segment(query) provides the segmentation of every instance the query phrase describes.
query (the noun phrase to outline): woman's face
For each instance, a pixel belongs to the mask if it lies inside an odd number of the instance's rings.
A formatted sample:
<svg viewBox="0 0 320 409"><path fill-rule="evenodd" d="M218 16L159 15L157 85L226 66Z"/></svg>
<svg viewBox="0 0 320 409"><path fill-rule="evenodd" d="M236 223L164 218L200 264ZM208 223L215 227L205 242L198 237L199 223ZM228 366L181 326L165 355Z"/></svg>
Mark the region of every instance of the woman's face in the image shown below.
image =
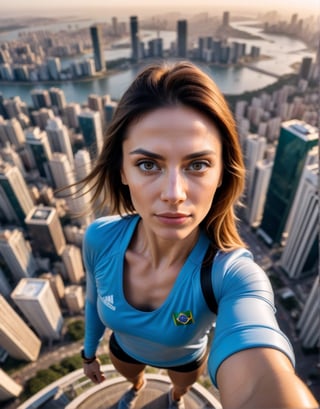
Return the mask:
<svg viewBox="0 0 320 409"><path fill-rule="evenodd" d="M142 218L144 227L160 238L172 240L185 238L197 230L199 225L208 213L217 188L222 181L222 147L220 134L215 125L197 111L187 107L169 107L158 109L147 114L129 127L126 138L123 143L123 163L121 175L123 183L128 186L133 204L137 212Z"/></svg>

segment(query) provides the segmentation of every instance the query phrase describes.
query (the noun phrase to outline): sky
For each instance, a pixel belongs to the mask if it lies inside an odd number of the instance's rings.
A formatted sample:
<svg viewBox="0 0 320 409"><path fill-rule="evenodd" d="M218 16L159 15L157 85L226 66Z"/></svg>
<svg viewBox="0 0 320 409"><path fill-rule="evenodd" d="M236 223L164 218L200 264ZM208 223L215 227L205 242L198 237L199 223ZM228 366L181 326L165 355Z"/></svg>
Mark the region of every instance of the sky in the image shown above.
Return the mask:
<svg viewBox="0 0 320 409"><path fill-rule="evenodd" d="M110 9L115 15L117 10L124 9L130 14L134 13L138 14L140 7L146 10L157 9L163 13L167 11L193 9L197 11L220 9L228 10L228 8L247 9L245 10L254 9L258 10L258 7L264 7L265 10L273 10L286 11L289 15L299 11L302 14L311 14L315 15L320 13L320 0L267 0L266 2L254 0L224 0L222 3L211 0L114 0L56 0L49 2L41 0L12 0L8 1L3 1L1 6L2 12L9 11L13 15L18 15L23 12L34 12L34 14L40 14L45 10L49 10L56 15L60 11L67 11L76 14L81 10L86 9L92 13L95 9Z"/></svg>

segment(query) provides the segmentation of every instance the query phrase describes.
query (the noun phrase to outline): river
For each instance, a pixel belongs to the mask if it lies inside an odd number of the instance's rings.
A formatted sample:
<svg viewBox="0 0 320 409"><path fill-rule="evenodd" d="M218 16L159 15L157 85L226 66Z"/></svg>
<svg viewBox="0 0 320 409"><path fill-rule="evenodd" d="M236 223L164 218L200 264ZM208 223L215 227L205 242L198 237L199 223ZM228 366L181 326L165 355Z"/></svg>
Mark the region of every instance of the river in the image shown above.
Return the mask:
<svg viewBox="0 0 320 409"><path fill-rule="evenodd" d="M60 82L47 84L0 84L0 91L6 99L17 95L29 105L32 104L30 91L35 88L47 89L53 86L59 87L64 91L67 102L76 102L81 104L85 102L89 94L95 94L102 95L109 94L113 99L118 100L129 85L137 73L137 67L132 67L102 78L85 81ZM253 45L260 47L262 55L266 55L272 58L257 61L253 64L260 68L278 75L282 75L293 72L292 64L299 62L306 56L314 57L314 53L306 50L306 46L302 41L282 35L264 34L261 29L254 27L254 21L231 23L235 28L243 30L262 37L261 39L245 40L230 38L229 41L238 41L247 43L247 53ZM203 63L196 63L202 68L214 79L224 94L228 95L232 94L236 95L262 88L277 81L273 76L251 70L245 67L209 67ZM106 62L122 57L129 57L131 52L130 48L105 50ZM176 40L176 31L163 31L159 33L163 40L165 49L169 48L171 42ZM48 31L66 28L71 29L72 25L68 22L57 25L42 27ZM157 35L155 31L142 30L142 39L146 42ZM3 40L17 38L18 31L0 35L0 45ZM72 24L79 26L88 26L92 23L88 21L74 22ZM129 42L129 38L122 41ZM71 61L64 61L64 65Z"/></svg>

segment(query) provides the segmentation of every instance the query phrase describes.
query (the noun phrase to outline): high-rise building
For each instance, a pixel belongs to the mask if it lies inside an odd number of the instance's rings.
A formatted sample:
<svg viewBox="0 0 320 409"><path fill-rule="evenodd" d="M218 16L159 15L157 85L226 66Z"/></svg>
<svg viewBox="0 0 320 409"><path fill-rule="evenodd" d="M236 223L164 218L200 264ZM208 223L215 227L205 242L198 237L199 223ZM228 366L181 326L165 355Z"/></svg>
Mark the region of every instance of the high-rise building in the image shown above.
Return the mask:
<svg viewBox="0 0 320 409"><path fill-rule="evenodd" d="M46 272L48 273L43 273L39 278L48 280L52 291L58 304L59 305L60 305L64 297L65 289L64 283L62 278L60 274L54 274L50 272Z"/></svg>
<svg viewBox="0 0 320 409"><path fill-rule="evenodd" d="M311 75L312 65L313 59L310 57L306 57L302 59L302 60L299 73L299 77L303 79L307 80L309 79Z"/></svg>
<svg viewBox="0 0 320 409"><path fill-rule="evenodd" d="M131 16L130 19L130 28L131 42L132 56L132 60L135 62L139 61L140 57L140 47L139 28L138 17L136 16Z"/></svg>
<svg viewBox="0 0 320 409"><path fill-rule="evenodd" d="M62 254L62 259L65 265L69 281L73 284L78 284L83 279L85 275L83 267L81 252L79 248L73 245L67 245L64 250Z"/></svg>
<svg viewBox="0 0 320 409"><path fill-rule="evenodd" d="M90 27L90 31L94 55L95 68L97 72L106 70L103 49L103 39L101 26L97 25L94 25Z"/></svg>
<svg viewBox="0 0 320 409"><path fill-rule="evenodd" d="M39 89L35 89L31 91L31 95L33 103L35 109L46 108L52 107L51 106L51 101L49 93L47 90Z"/></svg>
<svg viewBox="0 0 320 409"><path fill-rule="evenodd" d="M302 342L302 346L305 348L313 348L320 347L320 318L319 309L320 289L319 274L315 279L313 286L306 302L301 315L298 322L297 327L300 332L299 337Z"/></svg>
<svg viewBox="0 0 320 409"><path fill-rule="evenodd" d="M87 109L82 111L78 116L79 124L86 148L87 148L90 154L91 159L96 159L97 155L99 154L102 147L103 139L103 135L101 123L101 117L99 112L93 111Z"/></svg>
<svg viewBox="0 0 320 409"><path fill-rule="evenodd" d="M70 139L67 127L63 124L61 118L55 117L54 119L50 119L47 121L47 125L45 129L47 134L51 149L52 152L57 152L64 153L67 157L71 166L73 166L74 160L71 142Z"/></svg>
<svg viewBox="0 0 320 409"><path fill-rule="evenodd" d="M66 125L70 128L74 128L74 129L78 128L79 125L78 116L80 114L81 110L80 104L74 103L69 103L63 110L63 120Z"/></svg>
<svg viewBox="0 0 320 409"><path fill-rule="evenodd" d="M21 385L20 385L16 382L8 375L1 369L0 370L0 401L5 401L19 396L23 389Z"/></svg>
<svg viewBox="0 0 320 409"><path fill-rule="evenodd" d="M116 101L109 101L105 103L104 108L106 122L107 124L110 123L113 117L113 115L118 104Z"/></svg>
<svg viewBox="0 0 320 409"><path fill-rule="evenodd" d="M9 299L9 297L12 291L12 287L4 271L0 267L0 296L1 294L4 298Z"/></svg>
<svg viewBox="0 0 320 409"><path fill-rule="evenodd" d="M61 61L59 57L49 57L47 60L47 65L50 78L51 79L56 80L60 79L61 65Z"/></svg>
<svg viewBox="0 0 320 409"><path fill-rule="evenodd" d="M76 152L74 156L76 181L79 181L83 179L87 176L88 176L92 169L92 164L90 158L89 152L85 149L81 149Z"/></svg>
<svg viewBox="0 0 320 409"><path fill-rule="evenodd" d="M62 192L56 195L64 198L67 205L69 211L75 215L80 213L83 209L82 205L84 199L80 196L76 197L77 187L72 185L76 182L75 178L74 171L66 155L62 153L56 152L52 154L52 158L49 163L55 187L58 189L65 188Z"/></svg>
<svg viewBox="0 0 320 409"><path fill-rule="evenodd" d="M51 147L50 146L47 135L44 131L42 133L38 127L32 128L26 131L26 142L28 147L32 153L36 167L37 167L40 176L46 179L52 184L52 177L49 166L49 160L51 159L52 155Z"/></svg>
<svg viewBox="0 0 320 409"><path fill-rule="evenodd" d="M0 346L6 350L10 356L14 358L29 361L35 361L38 357L40 351L41 343L40 339L36 335L28 326L6 300L0 294L0 312L1 316L0 325Z"/></svg>
<svg viewBox="0 0 320 409"><path fill-rule="evenodd" d="M12 230L0 230L0 253L10 271L12 277L12 281L16 284L21 278L34 276L38 268L36 261L32 253L30 243L25 240L21 231L17 229Z"/></svg>
<svg viewBox="0 0 320 409"><path fill-rule="evenodd" d="M36 278L29 278L25 279L22 279L14 290L11 295L12 299L37 333L40 338L52 340L60 339L61 331L63 323L63 318L59 307L52 291L48 280Z"/></svg>
<svg viewBox="0 0 320 409"><path fill-rule="evenodd" d="M84 307L84 299L83 290L81 286L77 285L71 285L66 287L65 292L65 301L67 305L68 309L71 314L78 314L82 312Z"/></svg>
<svg viewBox="0 0 320 409"><path fill-rule="evenodd" d="M55 258L57 255L61 255L65 247L66 243L62 228L56 209L52 207L40 206L36 206L32 212L30 212L25 221L26 224L31 237L31 245L35 253L43 254L49 257Z"/></svg>
<svg viewBox="0 0 320 409"><path fill-rule="evenodd" d="M13 146L8 143L7 144L4 148L0 149L0 156L2 157L3 161L8 163L13 166L16 166L19 170L24 178L27 176L26 168L25 167L21 157L20 154L23 150L19 150L17 151Z"/></svg>
<svg viewBox="0 0 320 409"><path fill-rule="evenodd" d="M225 27L229 26L230 18L230 13L229 11L225 11L224 13L223 11L222 25Z"/></svg>
<svg viewBox="0 0 320 409"><path fill-rule="evenodd" d="M49 90L49 94L52 106L55 107L56 107L60 110L62 110L66 105L66 100L64 92L62 89L54 87L51 87Z"/></svg>
<svg viewBox="0 0 320 409"><path fill-rule="evenodd" d="M288 216L296 193L309 151L318 144L319 134L317 129L299 120L290 120L282 124L271 177L268 189L262 221L258 233L265 241L269 245L281 244Z"/></svg>
<svg viewBox="0 0 320 409"><path fill-rule="evenodd" d="M33 208L34 204L26 183L20 170L16 166L12 166L8 163L0 163L0 208L4 216L8 222L14 222L23 226L25 218Z"/></svg>
<svg viewBox="0 0 320 409"><path fill-rule="evenodd" d="M177 56L180 58L186 58L188 49L187 48L187 20L178 20L177 23Z"/></svg>
<svg viewBox="0 0 320 409"><path fill-rule="evenodd" d="M15 146L17 148L21 147L22 144L24 144L26 139L22 128L20 122L15 118L11 118L13 119L7 120L4 124L4 129L6 133L8 141L9 141L11 145Z"/></svg>
<svg viewBox="0 0 320 409"><path fill-rule="evenodd" d="M319 219L319 199L318 194L319 172L319 164L315 163L311 165L306 166L301 178L289 216L286 228L288 235L286 243L280 259L280 265L287 273L292 278L298 278L316 271L319 259L318 249L319 243L319 231L318 227Z"/></svg>
<svg viewBox="0 0 320 409"><path fill-rule="evenodd" d="M31 112L31 116L36 127L38 127L42 130L44 130L47 125L47 121L50 119L54 119L55 117L53 110L48 108L42 108L38 110L36 110Z"/></svg>
<svg viewBox="0 0 320 409"><path fill-rule="evenodd" d="M101 125L104 126L104 116L103 101L103 97L98 95L92 94L91 93L88 97L88 107L90 110L99 112L101 120Z"/></svg>
<svg viewBox="0 0 320 409"><path fill-rule="evenodd" d="M258 161L263 160L266 147L266 139L256 134L250 134L245 138L244 149L244 158L246 169L246 199L248 204L250 205L252 201L252 197L253 191L252 187L254 182L254 177L256 165Z"/></svg>
<svg viewBox="0 0 320 409"><path fill-rule="evenodd" d="M258 227L260 225L263 213L263 210L266 198L266 195L270 179L273 165L272 161L265 160L261 160L256 163L254 171L250 201L246 207L246 219L249 224L254 227Z"/></svg>

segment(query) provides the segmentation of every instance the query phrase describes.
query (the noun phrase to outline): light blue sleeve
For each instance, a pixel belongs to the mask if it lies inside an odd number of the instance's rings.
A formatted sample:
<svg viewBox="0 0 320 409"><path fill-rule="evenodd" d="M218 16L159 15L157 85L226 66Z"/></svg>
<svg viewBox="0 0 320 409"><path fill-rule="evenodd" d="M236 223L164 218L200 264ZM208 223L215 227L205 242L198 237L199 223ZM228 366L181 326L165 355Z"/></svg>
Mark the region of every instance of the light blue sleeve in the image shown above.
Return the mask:
<svg viewBox="0 0 320 409"><path fill-rule="evenodd" d="M275 317L275 312L273 291L269 280L264 271L253 261L251 253L243 248L230 253L222 253L217 256L214 264L212 273L213 283L218 304L218 312L215 332L208 360L208 369L211 380L217 387L216 374L222 362L234 353L247 349L258 347L265 347L281 350L295 365L295 360L293 350L289 340L279 327Z"/></svg>
<svg viewBox="0 0 320 409"><path fill-rule="evenodd" d="M86 231L83 242L83 258L86 271L86 289L85 312L85 326L84 349L85 356L90 357L94 356L98 347L99 343L105 332L105 326L100 319L97 310L97 292L96 283L94 275L94 269L95 259L97 256L96 248L99 241L94 222Z"/></svg>

